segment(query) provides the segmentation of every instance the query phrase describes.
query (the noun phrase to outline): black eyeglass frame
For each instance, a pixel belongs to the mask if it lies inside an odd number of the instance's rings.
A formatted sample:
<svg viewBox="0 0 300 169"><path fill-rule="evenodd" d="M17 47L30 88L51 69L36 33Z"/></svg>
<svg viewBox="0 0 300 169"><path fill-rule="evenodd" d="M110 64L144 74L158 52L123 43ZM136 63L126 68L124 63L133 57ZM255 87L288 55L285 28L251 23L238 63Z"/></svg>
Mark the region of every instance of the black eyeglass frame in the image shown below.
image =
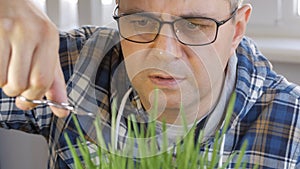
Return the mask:
<svg viewBox="0 0 300 169"><path fill-rule="evenodd" d="M132 15L134 13L123 14L117 15L117 11L119 7L119 5L117 5L114 10L113 17L113 19L117 21L120 34L123 38L129 41L137 43L149 43L154 42L159 35L162 27L164 24L168 24L172 26L172 29L175 36L177 40L181 43L185 45L192 46L203 46L211 44L215 42L218 36L219 28L219 27L223 25L233 18L237 12L238 11L238 7L237 7L230 13L230 17L226 19L219 21L213 18L205 17L184 17L176 19L170 22L168 21L162 21L156 18L151 16L146 16L148 17L155 20L159 22L159 27L156 36L150 41L146 41L144 42L132 40L127 38L122 35L119 22L119 19L124 16ZM192 44L186 43L182 41L178 37L174 28L174 22L175 24L178 20L187 19L196 19L194 18L210 20L215 22L217 26L216 27L216 31L215 36L212 41L202 44Z"/></svg>

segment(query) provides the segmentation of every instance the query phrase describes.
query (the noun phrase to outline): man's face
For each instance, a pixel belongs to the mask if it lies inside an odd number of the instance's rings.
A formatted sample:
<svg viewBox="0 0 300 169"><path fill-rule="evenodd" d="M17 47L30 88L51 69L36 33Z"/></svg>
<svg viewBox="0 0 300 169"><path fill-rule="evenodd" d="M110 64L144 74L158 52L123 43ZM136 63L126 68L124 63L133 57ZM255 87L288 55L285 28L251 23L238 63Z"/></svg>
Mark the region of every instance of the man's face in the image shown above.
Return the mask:
<svg viewBox="0 0 300 169"><path fill-rule="evenodd" d="M215 105L222 87L224 79L224 74L228 60L233 55L232 42L234 35L234 26L232 20L219 27L218 36L215 42L211 44L203 46L190 46L182 44L176 39L173 28L170 24L164 24L161 29L159 36L153 42L147 43L137 43L122 39L121 44L127 71L133 86L140 96L143 106L148 110L153 108L155 97L158 97L158 107L160 115L158 119L164 119L169 123L175 123L179 115L180 108L182 108L186 116L189 121L199 119L203 116ZM119 7L119 14L140 12L153 13L152 16L162 21L171 22L183 16L195 17L196 16L213 18L219 21L229 18L231 12L229 2L225 0L127 0L121 0ZM148 24L140 20L138 24Z"/></svg>

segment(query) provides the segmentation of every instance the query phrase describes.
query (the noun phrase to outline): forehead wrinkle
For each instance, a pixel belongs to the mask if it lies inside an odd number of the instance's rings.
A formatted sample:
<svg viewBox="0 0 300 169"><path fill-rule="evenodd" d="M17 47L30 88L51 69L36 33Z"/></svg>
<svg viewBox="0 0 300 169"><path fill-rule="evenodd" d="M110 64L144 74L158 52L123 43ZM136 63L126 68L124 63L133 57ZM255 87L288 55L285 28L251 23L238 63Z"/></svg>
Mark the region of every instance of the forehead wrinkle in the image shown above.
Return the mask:
<svg viewBox="0 0 300 169"><path fill-rule="evenodd" d="M205 3L205 1L199 0L198 1L194 0L159 0L161 1L155 0L125 0L120 0L120 11L127 13L138 12L148 12L167 13L171 15L180 17L195 16L203 17L220 18L218 17L228 14L226 13L220 14L220 8L224 8L224 7L216 5L215 2L221 3L220 2L219 0L212 0L214 3ZM230 6L228 2L225 7ZM220 0L224 2L226 1L222 0Z"/></svg>
<svg viewBox="0 0 300 169"><path fill-rule="evenodd" d="M175 2L174 1L176 0L160 0L159 3L155 3L150 0L138 0L138 3L130 2L130 0L127 0L128 1L124 2L126 0L122 0L120 1L119 2L119 6L122 8L119 8L123 11L136 11L153 12L166 13L170 13L174 10L174 11L178 10L177 8L176 10L172 9L173 8L170 4L174 3L181 3L177 1ZM184 5L178 5L181 7ZM184 2L187 0L183 0ZM141 4L143 5L138 5ZM120 3L121 2L123 3Z"/></svg>

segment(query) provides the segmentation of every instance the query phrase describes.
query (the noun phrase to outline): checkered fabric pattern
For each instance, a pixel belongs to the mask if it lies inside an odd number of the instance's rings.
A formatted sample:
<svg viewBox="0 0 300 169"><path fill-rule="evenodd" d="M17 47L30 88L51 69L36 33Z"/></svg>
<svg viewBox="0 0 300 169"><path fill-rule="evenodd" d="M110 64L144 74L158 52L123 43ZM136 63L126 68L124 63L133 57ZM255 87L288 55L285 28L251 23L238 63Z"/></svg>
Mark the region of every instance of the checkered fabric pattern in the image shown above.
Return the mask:
<svg viewBox="0 0 300 169"><path fill-rule="evenodd" d="M258 164L259 168L268 169L272 168L285 169L300 168L300 88L289 82L283 77L274 72L270 63L259 51L254 43L245 36L236 51L238 62L236 84L235 88L236 98L233 115L226 136L223 156L222 160L226 161L227 157L235 151L239 151L243 142L247 139L248 143L244 159L247 168L253 168L254 164ZM84 110L101 114L102 118L108 121L108 128L112 108L111 103L117 88L122 87L126 90L130 86L126 74L121 74L117 86L111 83L114 73L122 61L122 53L119 42L118 32L112 29L86 26L69 32L60 32L60 59L66 83L70 103L76 107ZM32 110L28 111L19 110L14 104L15 98L8 97L0 90L0 128L15 129L42 135L48 140L50 152L48 169L59 168L74 168L72 156L62 133L67 133L76 149L76 139L78 135L74 123L70 117L60 118L53 116L49 107L39 106ZM91 118L83 116L77 116L88 141L89 148L92 156L96 154L95 131ZM126 132L126 124L121 121L120 131ZM235 157L226 168L233 168L236 161ZM134 102L139 101L137 95L130 96ZM211 140L209 148L215 143ZM106 136L109 138L109 131Z"/></svg>

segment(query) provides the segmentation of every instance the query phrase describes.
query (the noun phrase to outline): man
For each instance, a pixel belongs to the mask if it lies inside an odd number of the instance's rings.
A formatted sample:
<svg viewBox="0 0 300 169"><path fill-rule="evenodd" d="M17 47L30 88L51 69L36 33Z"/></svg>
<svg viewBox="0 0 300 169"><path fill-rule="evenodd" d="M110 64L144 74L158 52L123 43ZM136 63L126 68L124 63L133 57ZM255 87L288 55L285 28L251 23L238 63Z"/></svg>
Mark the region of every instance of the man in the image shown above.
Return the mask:
<svg viewBox="0 0 300 169"><path fill-rule="evenodd" d="M59 108L43 106L34 107L30 100L41 99L45 95L47 99L59 102L69 102L77 108L86 112L96 112L108 120L112 110L112 100L117 100L119 117L134 113L140 122L148 122L157 96L158 102L158 114L153 118L159 121L165 120L169 125L180 125L180 112L183 108L189 123L196 121L198 128L205 130L208 145L214 143L210 138L216 130L222 129L226 107L233 92L237 93L234 110L226 137L222 143L223 147L221 162L234 151L238 151L245 140L249 142L244 160L250 169L257 163L261 168L300 168L300 125L299 121L300 97L299 87L287 82L284 78L272 71L270 64L257 49L253 42L244 36L251 9L250 5L241 6L239 1L215 0L208 1L202 0L154 0L150 1L132 0L124 0L117 2L114 18L118 23L121 41L117 32L110 29L91 27L84 27L69 33L60 33L60 41L52 23L28 1L20 0L0 0L1 42L0 70L1 102L1 127L17 129L43 135L48 139L50 148L49 168L73 168L73 160L62 133L67 132L75 145L75 139L78 135L67 111ZM82 128L90 139L94 138L89 116L78 116ZM119 119L117 127L122 137L126 131L125 119ZM236 164L234 159L229 166ZM68 87L65 91L65 81ZM27 99L20 99L20 95ZM59 47L59 58L57 51Z"/></svg>

